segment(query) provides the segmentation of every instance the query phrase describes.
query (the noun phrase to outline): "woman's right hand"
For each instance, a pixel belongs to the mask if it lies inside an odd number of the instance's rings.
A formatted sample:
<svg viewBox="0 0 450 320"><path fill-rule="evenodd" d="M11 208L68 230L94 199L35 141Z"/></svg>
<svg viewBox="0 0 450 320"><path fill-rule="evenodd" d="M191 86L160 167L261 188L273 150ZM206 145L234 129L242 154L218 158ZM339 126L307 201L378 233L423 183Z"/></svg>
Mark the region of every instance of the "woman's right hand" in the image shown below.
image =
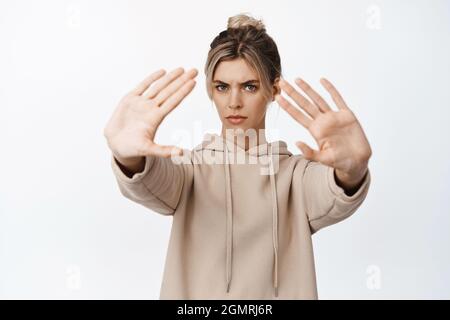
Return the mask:
<svg viewBox="0 0 450 320"><path fill-rule="evenodd" d="M165 75L166 71L162 69L153 73L145 79L134 89L122 98L104 129L104 135L114 156L121 164L130 169L143 161L147 155L162 157L169 157L173 155L182 155L182 149L172 146L157 145L154 141L157 129L163 120L192 90L196 83L194 79L199 72L194 68L186 72L180 67Z"/></svg>

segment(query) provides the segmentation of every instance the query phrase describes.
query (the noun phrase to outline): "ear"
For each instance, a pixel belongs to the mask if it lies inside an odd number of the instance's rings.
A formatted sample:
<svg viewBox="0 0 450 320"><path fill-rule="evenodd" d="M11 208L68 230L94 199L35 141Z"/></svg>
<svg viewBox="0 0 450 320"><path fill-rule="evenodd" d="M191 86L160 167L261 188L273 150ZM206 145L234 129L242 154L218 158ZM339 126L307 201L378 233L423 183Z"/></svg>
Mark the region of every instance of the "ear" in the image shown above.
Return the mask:
<svg viewBox="0 0 450 320"><path fill-rule="evenodd" d="M275 78L274 83L272 89L272 101L275 101L275 95L279 94L281 93L281 89L279 85L279 83L280 77L276 77L278 78Z"/></svg>

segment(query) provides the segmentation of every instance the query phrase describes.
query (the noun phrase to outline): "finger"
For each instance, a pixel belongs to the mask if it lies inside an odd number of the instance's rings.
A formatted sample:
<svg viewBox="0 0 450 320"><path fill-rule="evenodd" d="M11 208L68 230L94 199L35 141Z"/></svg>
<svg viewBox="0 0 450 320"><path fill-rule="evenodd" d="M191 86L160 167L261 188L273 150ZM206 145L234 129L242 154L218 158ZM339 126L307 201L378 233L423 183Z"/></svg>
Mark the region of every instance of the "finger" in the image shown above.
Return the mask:
<svg viewBox="0 0 450 320"><path fill-rule="evenodd" d="M190 79L179 88L177 92L176 92L172 95L162 104L160 108L164 115L164 116L171 112L175 107L179 105L182 100L191 92L197 82L193 79Z"/></svg>
<svg viewBox="0 0 450 320"><path fill-rule="evenodd" d="M144 151L144 156L149 155L166 158L173 156L179 156L183 155L183 151L182 149L172 145L166 146L160 145L149 141Z"/></svg>
<svg viewBox="0 0 450 320"><path fill-rule="evenodd" d="M160 69L147 77L130 92L134 95L140 95L155 81L162 77L166 72L164 69Z"/></svg>
<svg viewBox="0 0 450 320"><path fill-rule="evenodd" d="M280 88L284 90L302 109L306 111L309 116L314 119L320 112L318 108L314 105L307 99L301 94L292 86L285 80L284 79L280 79L279 84L280 84Z"/></svg>
<svg viewBox="0 0 450 320"><path fill-rule="evenodd" d="M331 109L323 98L307 83L302 79L298 77L295 81L295 82L306 94L316 105L322 112L326 112L331 110Z"/></svg>
<svg viewBox="0 0 450 320"><path fill-rule="evenodd" d="M152 99L163 89L169 84L177 78L184 73L184 68L180 67L173 70L165 76L158 82L143 93L142 96L148 99Z"/></svg>
<svg viewBox="0 0 450 320"><path fill-rule="evenodd" d="M319 161L320 157L320 152L311 148L305 143L301 141L297 141L295 144L301 151L304 156L307 160Z"/></svg>
<svg viewBox="0 0 450 320"><path fill-rule="evenodd" d="M312 120L309 118L304 114L299 109L295 107L288 101L279 94L278 93L275 97L275 98L279 105L298 122L303 126L308 129Z"/></svg>
<svg viewBox="0 0 450 320"><path fill-rule="evenodd" d="M349 109L342 97L335 87L327 79L323 78L321 78L320 82L330 94L333 100L339 109Z"/></svg>
<svg viewBox="0 0 450 320"><path fill-rule="evenodd" d="M188 81L196 77L198 73L198 71L194 68L185 73L172 82L172 83L161 91L154 99L157 105L160 105L167 100L170 96L176 92Z"/></svg>

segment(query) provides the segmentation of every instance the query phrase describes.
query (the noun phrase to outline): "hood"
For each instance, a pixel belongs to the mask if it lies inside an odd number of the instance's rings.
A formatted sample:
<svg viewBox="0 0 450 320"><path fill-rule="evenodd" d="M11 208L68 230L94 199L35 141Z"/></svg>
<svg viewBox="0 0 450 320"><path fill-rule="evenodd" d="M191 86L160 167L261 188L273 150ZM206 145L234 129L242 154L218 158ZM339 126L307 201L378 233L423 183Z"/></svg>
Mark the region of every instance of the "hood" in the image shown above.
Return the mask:
<svg viewBox="0 0 450 320"><path fill-rule="evenodd" d="M217 134L207 133L204 137L202 143L195 147L194 150L209 150L220 151L225 152L227 146L229 152L243 152L249 155L256 156L262 156L269 155L270 151L272 152L272 155L293 155L287 148L286 142L279 140L269 143L261 144L257 146L252 146L247 150L237 145L221 136Z"/></svg>
<svg viewBox="0 0 450 320"><path fill-rule="evenodd" d="M225 179L226 201L226 264L225 268L226 272L226 289L228 293L232 282L232 270L233 248L232 244L233 236L233 196L231 186L230 163L234 164L234 158L235 154L247 155L255 157L260 161L257 161L268 166L261 166L260 173L267 176L270 181L271 191L272 216L272 240L274 256L273 273L273 285L275 298L278 296L278 212L277 189L275 176L278 171L279 165L279 155L285 155L289 156L293 154L287 149L287 145L284 141L278 140L271 143L267 142L256 146L252 146L247 150L235 144L231 141L219 135L206 133L203 142L193 149L197 151L208 150L215 152L223 153L224 159L223 163ZM232 155L232 159L230 162L230 155Z"/></svg>

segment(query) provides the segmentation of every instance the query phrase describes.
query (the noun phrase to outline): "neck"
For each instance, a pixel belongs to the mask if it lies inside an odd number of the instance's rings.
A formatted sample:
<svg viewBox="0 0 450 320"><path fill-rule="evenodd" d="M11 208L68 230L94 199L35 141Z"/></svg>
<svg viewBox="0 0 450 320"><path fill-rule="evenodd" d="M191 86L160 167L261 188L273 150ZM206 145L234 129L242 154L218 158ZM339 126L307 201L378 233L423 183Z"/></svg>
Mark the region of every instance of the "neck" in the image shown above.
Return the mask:
<svg viewBox="0 0 450 320"><path fill-rule="evenodd" d="M267 143L265 135L265 127L260 128L256 129L249 129L250 132L247 132L241 129L226 128L222 126L221 136L226 139L233 142L236 145L244 149L247 151L250 147ZM256 139L256 144L254 143Z"/></svg>

